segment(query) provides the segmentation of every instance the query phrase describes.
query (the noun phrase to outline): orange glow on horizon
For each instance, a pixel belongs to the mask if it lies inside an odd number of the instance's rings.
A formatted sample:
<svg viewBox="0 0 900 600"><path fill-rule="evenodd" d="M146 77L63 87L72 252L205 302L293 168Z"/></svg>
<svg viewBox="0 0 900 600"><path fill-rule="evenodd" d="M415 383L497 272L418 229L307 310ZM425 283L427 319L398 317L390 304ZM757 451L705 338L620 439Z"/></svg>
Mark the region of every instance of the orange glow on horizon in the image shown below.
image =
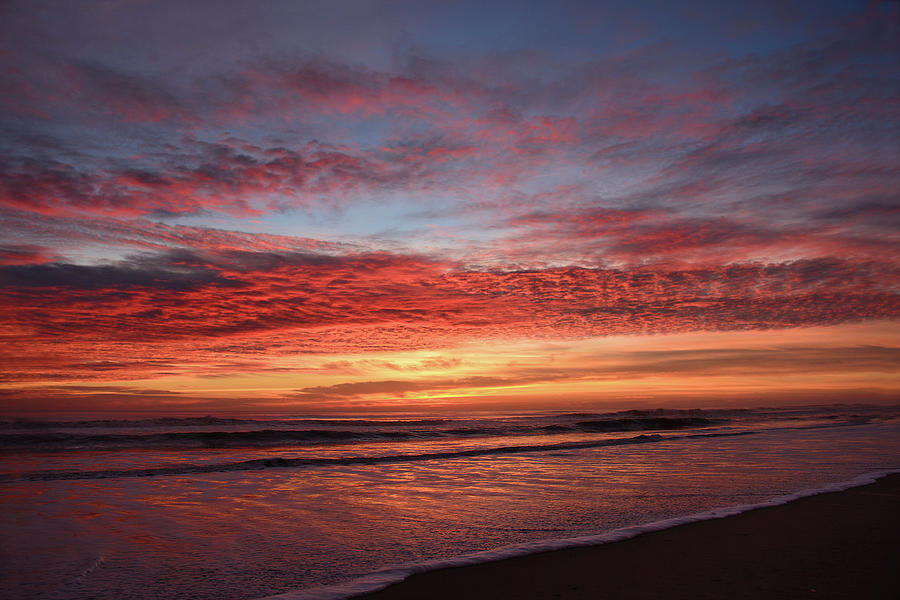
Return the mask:
<svg viewBox="0 0 900 600"><path fill-rule="evenodd" d="M900 324L890 321L769 331L707 332L644 336L622 336L561 340L518 340L491 344L469 343L442 350L331 355L278 356L247 365L248 373L210 376L186 371L161 377L95 381L67 380L28 382L7 386L7 412L53 413L88 401L100 412L169 411L175 413L291 413L399 410L456 410L470 408L522 409L526 408L563 409L574 406L728 402L757 403L776 396L790 402L815 402L817 397L830 401L862 399L889 402L900 398L896 366L900 351Z"/></svg>

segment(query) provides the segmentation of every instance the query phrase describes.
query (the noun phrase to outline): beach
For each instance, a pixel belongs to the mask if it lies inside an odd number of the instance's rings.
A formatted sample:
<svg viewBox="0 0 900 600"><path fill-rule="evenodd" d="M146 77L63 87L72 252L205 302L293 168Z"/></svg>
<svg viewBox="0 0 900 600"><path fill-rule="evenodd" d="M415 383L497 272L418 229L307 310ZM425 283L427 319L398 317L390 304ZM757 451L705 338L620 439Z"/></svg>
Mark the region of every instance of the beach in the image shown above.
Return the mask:
<svg viewBox="0 0 900 600"><path fill-rule="evenodd" d="M401 583L357 598L368 600L457 599L525 599L778 598L893 598L900 587L900 574L895 566L900 538L900 474L892 474L869 485L804 498L779 506L762 508L732 516L686 524L603 545L567 549L413 575Z"/></svg>
<svg viewBox="0 0 900 600"><path fill-rule="evenodd" d="M580 598L653 597L729 597L778 595L758 587L786 581L838 597L883 579L885 552L872 544L896 542L896 480L873 496L863 488L843 494L825 493L867 485L881 474L900 472L900 423L895 407L823 406L785 409L572 413L460 417L243 419L205 418L8 423L0 427L0 594L5 599L132 600L343 600L413 577L386 597ZM815 562L823 552L834 552L837 566ZM753 509L820 494L779 509ZM844 587L818 580L818 571L835 576ZM652 530L660 531L622 544L610 543ZM707 519L740 512L749 513L736 519ZM487 565L441 572L444 567Z"/></svg>
<svg viewBox="0 0 900 600"><path fill-rule="evenodd" d="M0 564L0 600L217 600L749 598L897 598L900 443L900 84L900 0L831 0L816 2L393 0L0 0Z"/></svg>

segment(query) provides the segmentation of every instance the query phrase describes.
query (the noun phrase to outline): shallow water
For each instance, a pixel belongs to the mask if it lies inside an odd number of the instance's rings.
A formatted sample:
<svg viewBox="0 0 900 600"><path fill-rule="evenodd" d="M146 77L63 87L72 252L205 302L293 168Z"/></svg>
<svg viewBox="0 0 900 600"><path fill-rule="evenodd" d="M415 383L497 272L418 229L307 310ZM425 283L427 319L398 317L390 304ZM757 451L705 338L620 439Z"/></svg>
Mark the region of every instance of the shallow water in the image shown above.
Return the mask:
<svg viewBox="0 0 900 600"><path fill-rule="evenodd" d="M862 473L900 467L900 424L893 410L834 407L807 411L707 412L699 416L709 420L665 429L639 429L634 420L661 415L553 415L410 424L280 423L280 430L338 429L342 431L415 432L415 436L374 439L369 435L336 443L226 444L215 447L175 447L146 442L105 444L71 437L54 448L27 448L26 440L12 440L0 454L0 528L0 596L7 598L256 598L291 590L346 581L392 565L445 558L525 542L592 534L721 507L754 503L795 491L850 479ZM3 434L95 432L141 435L183 431L273 430L273 422L231 424L159 424L62 427L58 424L6 424ZM586 431L576 423L623 421L619 431ZM169 474L145 475L164 466Z"/></svg>

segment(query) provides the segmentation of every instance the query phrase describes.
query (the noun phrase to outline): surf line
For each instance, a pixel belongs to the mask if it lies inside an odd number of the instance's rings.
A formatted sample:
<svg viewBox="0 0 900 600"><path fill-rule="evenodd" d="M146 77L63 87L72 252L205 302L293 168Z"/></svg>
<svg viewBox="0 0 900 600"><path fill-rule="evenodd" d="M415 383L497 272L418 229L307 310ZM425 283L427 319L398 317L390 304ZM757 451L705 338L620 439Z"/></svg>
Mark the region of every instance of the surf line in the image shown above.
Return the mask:
<svg viewBox="0 0 900 600"><path fill-rule="evenodd" d="M726 507L659 521L622 528L599 534L569 538L541 540L505 546L491 550L434 560L389 567L359 578L342 583L299 589L257 599L262 600L347 600L353 597L374 592L400 582L415 574L446 568L467 566L562 549L605 544L630 539L642 534L671 528L679 525L731 516L758 509L786 504L799 499L822 494L842 491L874 483L883 477L900 472L900 468L862 474L850 480L808 489L776 497L764 502Z"/></svg>

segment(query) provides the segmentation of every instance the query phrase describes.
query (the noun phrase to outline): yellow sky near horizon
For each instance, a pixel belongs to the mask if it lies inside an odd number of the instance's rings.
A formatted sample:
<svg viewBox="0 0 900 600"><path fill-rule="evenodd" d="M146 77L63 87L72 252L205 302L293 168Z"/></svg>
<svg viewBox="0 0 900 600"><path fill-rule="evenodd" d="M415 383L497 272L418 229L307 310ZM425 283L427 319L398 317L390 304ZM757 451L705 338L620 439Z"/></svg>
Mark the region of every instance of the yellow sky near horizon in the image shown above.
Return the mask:
<svg viewBox="0 0 900 600"><path fill-rule="evenodd" d="M463 344L440 350L329 355L267 356L264 363L248 364L240 374L211 373L197 376L197 365L184 364L184 372L156 377L108 381L45 381L7 385L5 412L65 412L68 406L82 406L88 398L96 413L121 412L248 414L294 414L330 412L509 410L563 410L595 406L623 408L663 405L698 406L766 404L766 400L792 404L825 401L896 401L900 396L900 322L878 321L830 326L772 330L617 336L554 341L532 340Z"/></svg>

